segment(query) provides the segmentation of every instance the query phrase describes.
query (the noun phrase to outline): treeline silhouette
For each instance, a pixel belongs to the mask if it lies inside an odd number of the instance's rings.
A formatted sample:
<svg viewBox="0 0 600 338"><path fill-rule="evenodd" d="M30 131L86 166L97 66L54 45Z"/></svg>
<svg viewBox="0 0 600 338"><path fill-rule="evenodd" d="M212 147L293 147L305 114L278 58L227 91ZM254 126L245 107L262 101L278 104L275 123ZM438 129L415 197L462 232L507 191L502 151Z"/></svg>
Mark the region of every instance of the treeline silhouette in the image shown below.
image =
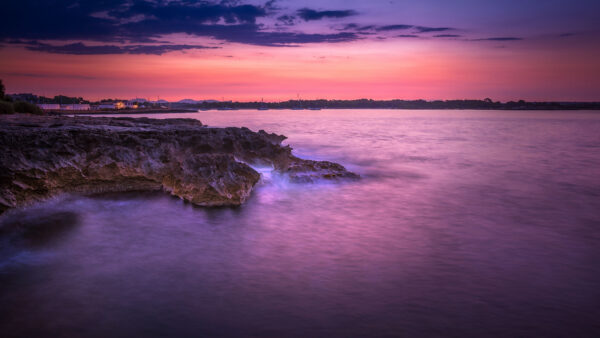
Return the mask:
<svg viewBox="0 0 600 338"><path fill-rule="evenodd" d="M178 102L166 103L158 103L144 102L143 106L149 108L161 108L167 105L171 108L223 109L348 109L467 109L490 110L600 110L600 102L529 102L524 100L504 102L494 101L488 98L482 100L435 100L431 101L421 100L377 100L367 99L345 100L328 100L324 99L310 100L291 100L279 102L264 102L260 101L246 102L224 101L207 101L195 103L182 103ZM81 97L70 97L62 95L58 95L51 98L32 94L13 94L13 99L33 103L47 103L68 104L87 103L96 104L108 102L128 101L116 99L105 99L93 102L86 100ZM7 95L5 99L11 99Z"/></svg>
<svg viewBox="0 0 600 338"><path fill-rule="evenodd" d="M5 94L5 86L0 78L0 115L9 114L21 113L25 114L29 114L44 115L44 113L37 105L24 101L19 100L15 101L11 96Z"/></svg>
<svg viewBox="0 0 600 338"><path fill-rule="evenodd" d="M238 109L256 109L260 108L275 109L314 109L318 108L325 109L471 109L494 110L515 110L519 109L528 110L573 110L582 109L591 110L600 109L600 102L529 102L523 101L495 102L489 99L481 100L438 100L434 101L418 100L376 100L368 99L346 100L292 100L280 102L206 102L195 104L176 104L181 106L198 108L203 109L221 109L225 108Z"/></svg>
<svg viewBox="0 0 600 338"><path fill-rule="evenodd" d="M14 100L19 100L37 104L88 104L91 102L80 97L71 97L63 95L59 95L52 97L39 96L34 94L28 93L21 93L19 94L11 94L10 96Z"/></svg>

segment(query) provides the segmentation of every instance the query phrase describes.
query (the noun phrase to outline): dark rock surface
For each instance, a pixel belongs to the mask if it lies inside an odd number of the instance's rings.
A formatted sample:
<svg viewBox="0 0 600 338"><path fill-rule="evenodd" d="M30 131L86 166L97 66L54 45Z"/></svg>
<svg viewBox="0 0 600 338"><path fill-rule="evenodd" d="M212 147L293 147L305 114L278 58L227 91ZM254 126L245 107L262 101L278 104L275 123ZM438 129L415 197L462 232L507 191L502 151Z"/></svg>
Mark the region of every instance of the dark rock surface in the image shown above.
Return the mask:
<svg viewBox="0 0 600 338"><path fill-rule="evenodd" d="M316 179L359 178L356 174L349 172L342 166L333 162L304 160L293 156L291 147L280 145L286 137L262 131L253 132L246 128L210 128L193 119L104 118L94 117L55 117L8 115L0 118L0 213L64 192L89 193L141 190L163 190L198 205L209 206L239 205L248 198L254 185L259 181L261 175L248 165L271 165L277 172L288 175L292 181L307 182Z"/></svg>

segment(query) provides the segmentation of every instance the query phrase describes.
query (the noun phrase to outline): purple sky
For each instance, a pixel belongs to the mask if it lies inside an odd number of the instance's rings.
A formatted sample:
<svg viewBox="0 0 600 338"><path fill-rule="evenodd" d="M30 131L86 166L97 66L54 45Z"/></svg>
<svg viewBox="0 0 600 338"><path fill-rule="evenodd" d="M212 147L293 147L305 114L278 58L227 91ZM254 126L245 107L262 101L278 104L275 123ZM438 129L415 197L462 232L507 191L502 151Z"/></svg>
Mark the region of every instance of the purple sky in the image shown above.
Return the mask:
<svg viewBox="0 0 600 338"><path fill-rule="evenodd" d="M0 23L0 77L4 79L9 91L42 91L49 94L60 92L96 96L139 93L143 95L228 96L239 98L260 95L276 99L299 92L309 95L323 93L330 97L419 97L452 98L489 96L507 99L599 100L600 54L600 1L516 0L490 1L461 0L379 1L338 0L214 1L138 1L116 0L95 1L67 0L48 1L23 0L4 3L5 18ZM206 78L204 82L189 81L184 75ZM223 81L208 77L216 68ZM112 69L123 69L111 74L113 82L104 75ZM321 60L322 68L313 65L313 60ZM148 86L158 79L163 80L161 85ZM247 79L252 73L255 83Z"/></svg>

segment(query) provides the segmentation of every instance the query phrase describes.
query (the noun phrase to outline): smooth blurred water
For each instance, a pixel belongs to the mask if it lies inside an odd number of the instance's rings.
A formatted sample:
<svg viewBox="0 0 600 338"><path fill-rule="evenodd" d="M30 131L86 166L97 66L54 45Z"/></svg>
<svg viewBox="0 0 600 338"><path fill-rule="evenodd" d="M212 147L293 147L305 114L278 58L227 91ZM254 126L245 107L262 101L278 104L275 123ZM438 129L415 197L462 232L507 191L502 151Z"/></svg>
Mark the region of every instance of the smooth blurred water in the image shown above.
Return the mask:
<svg viewBox="0 0 600 338"><path fill-rule="evenodd" d="M286 135L297 156L337 161L363 176L361 181L335 184L291 184L263 169L265 176L246 205L238 208L198 208L167 195L138 193L88 197L66 196L2 217L3 226L20 223L37 229L24 234L4 238L0 251L0 326L1 336L76 337L323 336L437 336L468 337L600 336L600 112L583 112L323 110L319 111L210 111L193 114L153 115L149 117L194 117L211 126L242 126Z"/></svg>

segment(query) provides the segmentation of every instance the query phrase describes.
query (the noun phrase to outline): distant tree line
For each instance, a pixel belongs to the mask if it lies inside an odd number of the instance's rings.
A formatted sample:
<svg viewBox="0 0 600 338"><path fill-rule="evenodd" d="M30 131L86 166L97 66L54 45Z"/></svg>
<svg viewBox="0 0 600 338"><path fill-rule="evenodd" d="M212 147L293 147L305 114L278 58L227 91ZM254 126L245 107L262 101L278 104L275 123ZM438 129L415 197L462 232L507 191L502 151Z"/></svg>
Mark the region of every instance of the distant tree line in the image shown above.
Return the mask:
<svg viewBox="0 0 600 338"><path fill-rule="evenodd" d="M53 97L49 97L41 96L30 93L21 93L17 94L11 94L10 96L13 100L17 100L31 103L36 104L63 104L67 105L72 104L107 104L119 102L127 102L130 100L113 98L102 99L98 101L92 101L86 100L81 97L73 97L62 95L57 95ZM139 105L145 105L152 106L152 104L148 102L138 102Z"/></svg>
<svg viewBox="0 0 600 338"><path fill-rule="evenodd" d="M0 78L0 114L6 114L23 113L40 115L44 115L44 112L37 105L23 101L18 100L14 101L12 97L5 94L5 86Z"/></svg>
<svg viewBox="0 0 600 338"><path fill-rule="evenodd" d="M203 109L256 109L260 108L275 109L315 109L319 108L324 109L468 109L491 110L564 110L591 109L600 109L600 102L527 102L523 100L518 101L500 102L495 102L488 98L483 100L437 100L433 101L417 100L376 100L368 99L346 100L292 100L280 102L206 102L195 104L174 104L175 106L188 107Z"/></svg>
<svg viewBox="0 0 600 338"><path fill-rule="evenodd" d="M420 100L379 100L367 99L345 100L327 100L323 99L311 100L291 100L279 102L232 102L206 101L199 103L170 103L170 108L222 109L460 109L497 110L600 110L600 102L528 102L523 100L504 102L494 101L489 98L482 100L436 100L432 101ZM80 97L71 97L63 95L58 95L51 98L30 94L18 94L6 95L4 86L0 79L0 99L2 103L2 112L9 108L6 102L18 101L33 104L91 104L112 103L128 100L112 99L103 99L95 102L91 102ZM148 108L160 108L162 104L144 102L139 105ZM20 104L18 108L23 111L24 106ZM34 109L28 106L30 111Z"/></svg>
<svg viewBox="0 0 600 338"><path fill-rule="evenodd" d="M11 94L12 100L18 100L38 104L89 104L90 102L86 100L81 97L71 97L63 95L58 95L50 98L29 93L22 93L18 94Z"/></svg>

